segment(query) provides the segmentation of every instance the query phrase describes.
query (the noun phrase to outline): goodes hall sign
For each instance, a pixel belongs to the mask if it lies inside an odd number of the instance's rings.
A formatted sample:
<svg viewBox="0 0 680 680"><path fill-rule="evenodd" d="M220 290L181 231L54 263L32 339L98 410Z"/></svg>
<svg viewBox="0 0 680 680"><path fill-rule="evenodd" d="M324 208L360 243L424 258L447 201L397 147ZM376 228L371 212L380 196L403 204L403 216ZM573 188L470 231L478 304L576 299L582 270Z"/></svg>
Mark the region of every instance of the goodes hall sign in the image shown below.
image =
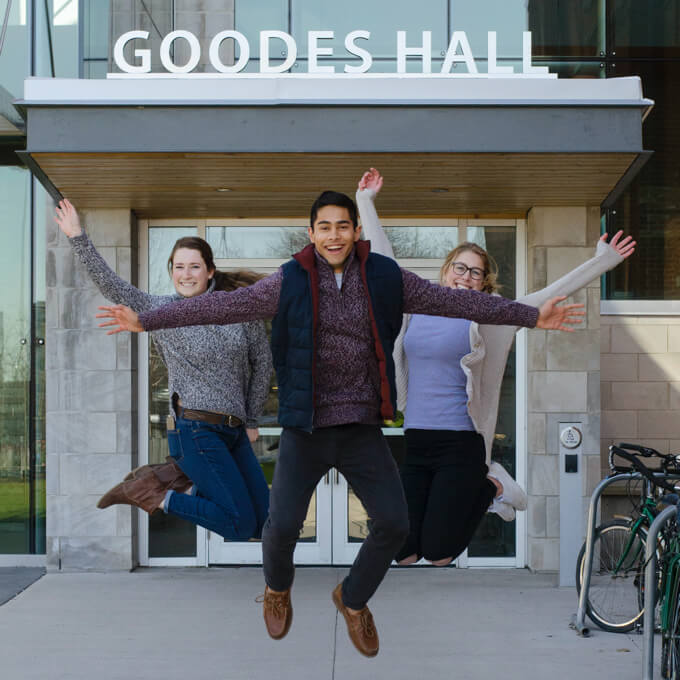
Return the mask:
<svg viewBox="0 0 680 680"><path fill-rule="evenodd" d="M201 48L198 38L189 31L177 30L166 35L160 45L160 61L167 74L151 73L151 49L135 45L134 54L136 63L129 63L124 56L125 45L135 40L148 41L149 35L147 31L136 30L127 32L119 37L114 46L114 61L122 73L106 74L110 78L141 77L223 77L241 74L249 62L251 50L248 40L242 33L234 30L223 30L210 41L208 59L216 73L191 73L201 61ZM523 32L522 72L515 73L513 65L498 65L496 32L488 31L487 73L479 73L465 31L453 31L439 75L450 77L528 77L555 78L557 74L550 74L547 67L531 65L531 32ZM259 74L285 74L297 60L298 48L295 40L290 34L276 30L264 30L259 32ZM397 31L396 44L397 75L432 75L432 31L423 31L419 45L407 45L406 31ZM337 75L334 64L322 64L323 58L334 57L334 48L322 42L335 39L335 31L307 31L307 52L308 74ZM366 47L371 36L370 30L355 30L345 34L344 45L346 52L361 63L344 63L344 74L368 74L373 64L372 54ZM220 46L229 39L238 45L239 56L234 64L224 64L220 58ZM184 64L176 64L171 57L171 48L176 40L186 41L189 48L189 60ZM406 74L407 57L419 57L422 71ZM456 63L464 63L468 73L450 73ZM286 57L279 63L271 56L274 50ZM396 74L379 73L382 77Z"/></svg>

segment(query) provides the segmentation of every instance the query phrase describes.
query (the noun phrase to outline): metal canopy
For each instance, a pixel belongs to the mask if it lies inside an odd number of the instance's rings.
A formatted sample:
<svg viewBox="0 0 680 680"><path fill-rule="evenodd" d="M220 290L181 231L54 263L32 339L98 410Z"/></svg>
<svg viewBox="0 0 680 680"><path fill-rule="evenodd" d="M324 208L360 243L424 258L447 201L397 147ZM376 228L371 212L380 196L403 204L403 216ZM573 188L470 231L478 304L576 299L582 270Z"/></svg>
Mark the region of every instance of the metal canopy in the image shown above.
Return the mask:
<svg viewBox="0 0 680 680"><path fill-rule="evenodd" d="M643 98L639 78L591 80L397 78L279 77L252 76L227 79L191 78L120 79L103 81L27 79L24 99L18 103L26 116L28 137L24 160L54 195L66 194L81 207L127 207L142 216L287 216L304 214L316 194L327 187L352 192L359 174L371 164L382 169L388 179L382 204L384 215L458 215L491 214L523 215L534 205L599 205L622 189L649 155L642 147L642 120L654 102Z"/></svg>

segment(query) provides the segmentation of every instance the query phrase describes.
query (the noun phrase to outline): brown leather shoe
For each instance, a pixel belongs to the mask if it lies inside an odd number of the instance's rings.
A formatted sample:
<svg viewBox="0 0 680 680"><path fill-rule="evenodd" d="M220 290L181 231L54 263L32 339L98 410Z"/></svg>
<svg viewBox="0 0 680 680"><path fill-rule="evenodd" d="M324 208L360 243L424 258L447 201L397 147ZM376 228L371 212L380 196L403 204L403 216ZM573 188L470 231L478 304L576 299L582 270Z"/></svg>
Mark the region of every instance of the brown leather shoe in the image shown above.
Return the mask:
<svg viewBox="0 0 680 680"><path fill-rule="evenodd" d="M377 630L374 623L372 615L368 607L365 607L355 614L350 612L344 604L342 600L342 582L333 590L332 598L337 608L343 615L345 619L350 639L358 651L362 654L368 657L373 657L377 655L379 650L379 642Z"/></svg>
<svg viewBox="0 0 680 680"><path fill-rule="evenodd" d="M138 479L150 474L155 474L161 482L166 485L166 490L171 489L182 494L194 484L186 475L171 457L166 457L166 463L145 465L136 468L126 475L123 481L128 481L134 479Z"/></svg>
<svg viewBox="0 0 680 680"><path fill-rule="evenodd" d="M150 514L156 512L164 498L168 487L160 481L155 474L149 474L130 480L124 481L115 486L102 496L97 504L98 508L102 509L114 504L126 504L138 507Z"/></svg>
<svg viewBox="0 0 680 680"><path fill-rule="evenodd" d="M276 640L282 639L288 632L292 623L293 611L290 596L290 589L283 592L275 592L271 590L266 585L264 594L259 601L263 601L263 612L265 624L270 637Z"/></svg>

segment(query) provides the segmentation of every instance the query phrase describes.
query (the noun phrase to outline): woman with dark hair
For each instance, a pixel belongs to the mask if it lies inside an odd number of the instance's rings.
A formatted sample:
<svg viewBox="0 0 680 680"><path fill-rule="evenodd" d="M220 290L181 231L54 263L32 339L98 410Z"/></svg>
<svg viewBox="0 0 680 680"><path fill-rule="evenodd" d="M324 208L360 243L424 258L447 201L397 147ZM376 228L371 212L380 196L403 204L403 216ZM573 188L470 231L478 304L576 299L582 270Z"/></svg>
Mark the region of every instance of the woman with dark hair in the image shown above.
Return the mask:
<svg viewBox="0 0 680 680"><path fill-rule="evenodd" d="M162 510L202 526L230 540L244 540L259 536L268 513L269 495L268 486L250 444L258 438L257 422L267 397L272 369L271 355L263 321L255 321L228 326L208 325L156 331L151 334L168 371L168 383L173 417L169 416L168 441L171 458L168 463L137 468L101 498L97 507L104 508L114 504L127 504L139 507L150 514ZM198 237L184 237L176 242L168 260L168 270L176 291L176 295L149 295L121 279L105 262L81 227L77 212L69 200L61 200L56 209L56 222L103 296L117 304L124 304L139 312L157 308L177 299L208 295L217 290L230 290L253 283L262 277L253 272L221 272L216 269L210 244Z"/></svg>
<svg viewBox="0 0 680 680"><path fill-rule="evenodd" d="M518 327L482 325L463 319L406 314L394 351L398 408L405 411L404 424L407 452L401 475L408 505L410 534L395 559L401 564L413 564L423 557L436 566L447 565L466 549L486 512L495 512L508 522L515 518L515 510L524 510L527 505L526 493L500 464L491 460L501 386L508 355ZM595 256L548 287L519 299L524 304L538 306L554 296L569 296L633 254L635 242L618 232L608 244L606 233L598 242ZM497 267L490 255L478 245L466 241L448 253L440 272L440 285L497 295ZM359 180L357 202L365 236L370 240L372 251L394 258L393 249L382 228L373 202L383 183L380 173L373 167Z"/></svg>

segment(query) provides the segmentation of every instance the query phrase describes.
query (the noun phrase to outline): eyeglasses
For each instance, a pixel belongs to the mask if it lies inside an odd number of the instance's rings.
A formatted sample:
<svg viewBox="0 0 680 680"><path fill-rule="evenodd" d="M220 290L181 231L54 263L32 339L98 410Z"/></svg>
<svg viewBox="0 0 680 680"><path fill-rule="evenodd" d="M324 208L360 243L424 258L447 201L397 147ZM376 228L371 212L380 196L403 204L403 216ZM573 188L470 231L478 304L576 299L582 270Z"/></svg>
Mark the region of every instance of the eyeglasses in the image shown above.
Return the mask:
<svg viewBox="0 0 680 680"><path fill-rule="evenodd" d="M461 262L453 262L451 265L454 273L460 276L464 276L469 270L470 276L473 280L481 280L486 276L486 271L482 269L475 267L469 267L465 264Z"/></svg>

